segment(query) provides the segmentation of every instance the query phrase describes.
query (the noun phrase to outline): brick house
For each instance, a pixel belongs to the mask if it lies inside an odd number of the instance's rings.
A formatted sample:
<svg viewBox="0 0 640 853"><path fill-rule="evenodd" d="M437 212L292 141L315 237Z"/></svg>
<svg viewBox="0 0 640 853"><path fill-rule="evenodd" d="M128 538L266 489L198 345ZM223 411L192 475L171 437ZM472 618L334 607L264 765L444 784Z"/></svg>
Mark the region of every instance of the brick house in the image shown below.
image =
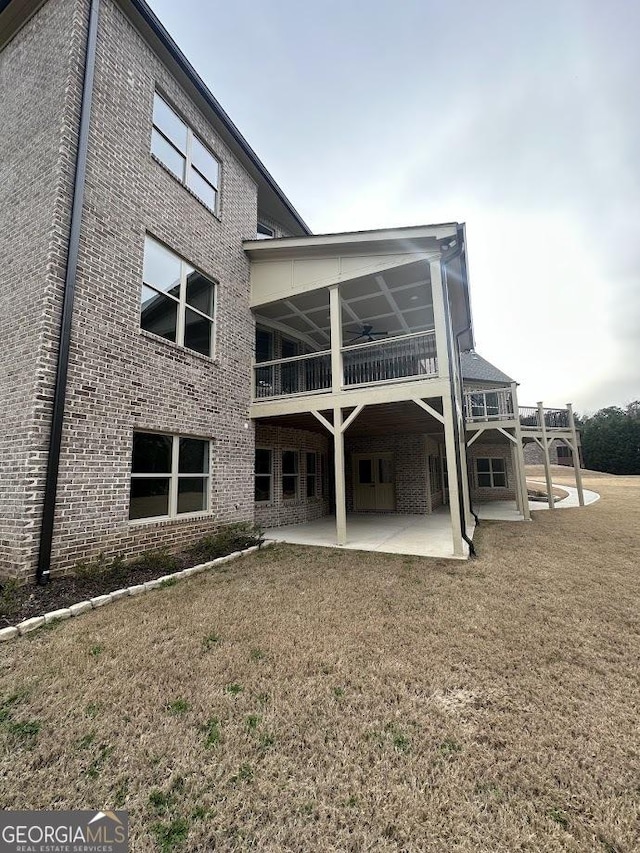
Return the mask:
<svg viewBox="0 0 640 853"><path fill-rule="evenodd" d="M2 93L0 245L6 268L0 292L3 347L0 476L0 575L46 578L92 556L187 544L220 523L247 520L269 528L336 514L336 543L345 544L348 512L430 514L449 506L452 554L463 555L473 500L512 499L527 513L522 453L523 433L546 443L549 429L569 443L577 441L568 410L519 415L515 383L473 353L463 225L458 223L345 234L314 235L143 0L12 0L0 4L0 89Z"/></svg>

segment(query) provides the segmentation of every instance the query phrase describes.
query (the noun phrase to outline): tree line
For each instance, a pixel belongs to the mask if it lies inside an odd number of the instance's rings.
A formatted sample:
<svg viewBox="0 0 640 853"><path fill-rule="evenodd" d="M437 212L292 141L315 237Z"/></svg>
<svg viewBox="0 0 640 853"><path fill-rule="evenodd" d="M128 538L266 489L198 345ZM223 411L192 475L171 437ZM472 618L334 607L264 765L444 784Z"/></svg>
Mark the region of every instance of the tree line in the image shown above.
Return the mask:
<svg viewBox="0 0 640 853"><path fill-rule="evenodd" d="M587 469L621 475L628 474L640 474L640 401L634 401L623 408L612 406L604 408L591 415L584 415L575 419L581 431L584 464Z"/></svg>

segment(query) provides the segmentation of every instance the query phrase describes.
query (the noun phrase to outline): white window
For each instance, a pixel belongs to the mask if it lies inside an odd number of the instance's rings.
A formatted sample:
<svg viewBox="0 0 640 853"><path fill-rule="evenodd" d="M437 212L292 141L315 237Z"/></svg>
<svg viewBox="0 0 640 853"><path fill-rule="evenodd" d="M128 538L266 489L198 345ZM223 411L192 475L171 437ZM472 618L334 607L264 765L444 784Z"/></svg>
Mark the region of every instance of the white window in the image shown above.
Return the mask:
<svg viewBox="0 0 640 853"><path fill-rule="evenodd" d="M286 500L293 500L297 498L299 494L299 456L298 451L290 450L284 450L282 453L282 497Z"/></svg>
<svg viewBox="0 0 640 853"><path fill-rule="evenodd" d="M503 488L507 486L505 458L478 458L476 461L476 469L477 483L478 487L489 488Z"/></svg>
<svg viewBox="0 0 640 853"><path fill-rule="evenodd" d="M174 517L206 511L209 507L210 479L210 442L206 440L167 434L136 432L133 437L132 465L129 518L133 519Z"/></svg>
<svg viewBox="0 0 640 853"><path fill-rule="evenodd" d="M272 500L273 490L273 467L272 452L270 449L256 448L255 453L255 481L254 498L256 502L268 502Z"/></svg>
<svg viewBox="0 0 640 853"><path fill-rule="evenodd" d="M257 232L256 239L271 239L275 237L275 233L274 229L270 227L259 221L258 220L257 227Z"/></svg>
<svg viewBox="0 0 640 853"><path fill-rule="evenodd" d="M141 328L207 356L212 356L214 347L214 325L215 283L163 245L146 234L144 253L143 283L141 295Z"/></svg>
<svg viewBox="0 0 640 853"><path fill-rule="evenodd" d="M317 486L318 482L317 477L318 455L314 452L306 452L306 494L307 498L315 498L317 494Z"/></svg>
<svg viewBox="0 0 640 853"><path fill-rule="evenodd" d="M153 121L151 152L184 184L207 206L214 212L218 213L218 203L220 168L220 163L199 139L188 125L175 112L161 95L156 92L154 96Z"/></svg>

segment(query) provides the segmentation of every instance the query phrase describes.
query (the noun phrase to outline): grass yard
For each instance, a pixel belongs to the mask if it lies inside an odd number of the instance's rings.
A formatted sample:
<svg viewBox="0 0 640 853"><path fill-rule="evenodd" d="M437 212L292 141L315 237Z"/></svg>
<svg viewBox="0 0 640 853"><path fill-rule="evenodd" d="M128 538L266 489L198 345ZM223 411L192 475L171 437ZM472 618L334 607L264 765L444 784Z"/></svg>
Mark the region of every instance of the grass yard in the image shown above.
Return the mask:
<svg viewBox="0 0 640 853"><path fill-rule="evenodd" d="M627 853L640 849L639 659L640 477L585 477L585 486L600 492L603 499L588 508L536 512L530 524L484 522L475 534L480 558L467 563L280 545L212 573L117 604L0 647L0 802L4 808L127 808L134 851L474 851L589 851ZM553 480L572 484L571 471L560 469Z"/></svg>

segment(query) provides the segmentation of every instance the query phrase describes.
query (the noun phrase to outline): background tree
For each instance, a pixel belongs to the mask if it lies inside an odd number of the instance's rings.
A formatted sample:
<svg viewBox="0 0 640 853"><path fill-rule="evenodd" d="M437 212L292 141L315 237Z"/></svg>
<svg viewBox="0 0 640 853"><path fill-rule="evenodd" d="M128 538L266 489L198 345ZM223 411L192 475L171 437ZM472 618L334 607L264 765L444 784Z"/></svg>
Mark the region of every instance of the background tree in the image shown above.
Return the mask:
<svg viewBox="0 0 640 853"><path fill-rule="evenodd" d="M628 404L625 409L614 406L601 409L593 415L580 417L579 421L582 434L582 444L585 468L616 474L640 474L640 400Z"/></svg>

